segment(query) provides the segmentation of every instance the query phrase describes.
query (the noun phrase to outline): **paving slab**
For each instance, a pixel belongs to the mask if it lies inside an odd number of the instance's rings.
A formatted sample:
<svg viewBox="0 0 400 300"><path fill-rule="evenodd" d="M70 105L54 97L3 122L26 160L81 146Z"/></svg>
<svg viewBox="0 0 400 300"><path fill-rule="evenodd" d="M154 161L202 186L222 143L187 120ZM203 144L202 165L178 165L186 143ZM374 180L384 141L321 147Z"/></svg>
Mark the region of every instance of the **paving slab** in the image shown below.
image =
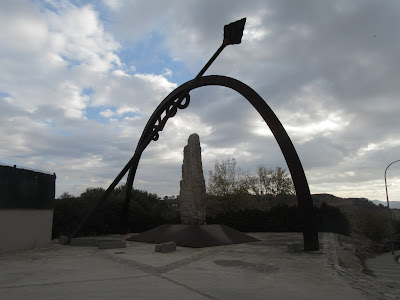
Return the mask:
<svg viewBox="0 0 400 300"><path fill-rule="evenodd" d="M288 244L299 243L303 239L300 233L258 233L250 234L261 241L252 243L203 248L193 248L177 247L177 250L169 253L154 252L154 244L128 241L125 249L99 249L95 247L83 246L77 247L55 243L46 249L36 249L0 255L0 299L102 299L119 298L148 299L354 299L396 299L397 295L393 290L385 290L379 291L381 297L373 297L368 291L356 288L348 282L350 277L339 276L335 246L332 234L320 234L321 250L314 252L287 252ZM373 283L375 277L367 277Z"/></svg>
<svg viewBox="0 0 400 300"><path fill-rule="evenodd" d="M271 247L268 241L263 242L235 245L194 262L184 268L176 269L167 272L164 276L181 283L192 286L197 290L208 293L217 299L344 299L365 299L364 295L351 287L339 278L334 270L326 262L326 257L322 251L291 254L286 252L287 244L281 243L279 247ZM300 235L292 234L293 240L299 239ZM191 281L191 274L196 274L196 281Z"/></svg>

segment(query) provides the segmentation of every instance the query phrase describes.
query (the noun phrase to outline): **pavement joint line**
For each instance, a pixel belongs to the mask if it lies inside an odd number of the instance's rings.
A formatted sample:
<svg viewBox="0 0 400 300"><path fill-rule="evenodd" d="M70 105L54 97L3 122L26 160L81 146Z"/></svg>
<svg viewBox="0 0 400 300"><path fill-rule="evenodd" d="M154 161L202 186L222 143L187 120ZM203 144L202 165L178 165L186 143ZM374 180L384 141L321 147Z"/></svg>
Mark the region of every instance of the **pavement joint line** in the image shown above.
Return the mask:
<svg viewBox="0 0 400 300"><path fill-rule="evenodd" d="M100 278L96 279L79 280L75 280L58 282L39 283L35 284L36 283L22 285L4 286L0 286L0 290L5 289L21 288L26 287L44 286L59 285L75 283L79 283L98 282L112 280L117 280L130 279L146 277L155 276L151 274L146 274L144 275L127 276L121 277Z"/></svg>
<svg viewBox="0 0 400 300"><path fill-rule="evenodd" d="M400 265L398 263L390 261L391 262L381 262L383 263L377 262L368 262L369 265L380 266L395 266L395 267L400 269Z"/></svg>
<svg viewBox="0 0 400 300"><path fill-rule="evenodd" d="M210 249L193 256L168 264L164 266L158 267L151 266L134 261L125 259L121 257L116 257L107 252L100 253L100 256L110 259L116 262L130 265L140 270L149 274L148 276L155 276L163 279L180 286L186 289L212 300L216 300L218 299L199 290L193 288L189 286L176 281L163 275L165 273L192 263L198 261L211 255L217 254L226 250L227 247L221 246L219 247Z"/></svg>
<svg viewBox="0 0 400 300"><path fill-rule="evenodd" d="M211 255L215 255L221 252L224 252L224 249L220 248L222 249L214 249L206 250L203 252L193 256L194 257L188 257L184 259L168 264L162 267L160 267L161 272L159 273L166 273L175 269L185 266L194 262L196 262L205 258Z"/></svg>
<svg viewBox="0 0 400 300"><path fill-rule="evenodd" d="M157 267L146 264L136 261L126 259L122 257L117 257L109 253L105 252L98 252L98 255L106 259L110 259L111 260L125 265L129 265L149 274L154 275L160 275L176 269L198 261L211 255L214 255L226 250L225 246L219 246L217 249L213 248L194 255L171 263L163 266Z"/></svg>
<svg viewBox="0 0 400 300"><path fill-rule="evenodd" d="M382 271L386 271L384 272L388 271L389 272L400 273L400 270L399 269L383 268L379 268L375 267L374 270L379 272Z"/></svg>
<svg viewBox="0 0 400 300"><path fill-rule="evenodd" d="M380 262L372 261L373 262L368 262L368 264L373 265L379 266L381 265L396 266L394 267L400 268L400 264L399 264L394 261L384 261Z"/></svg>
<svg viewBox="0 0 400 300"><path fill-rule="evenodd" d="M389 272L374 272L374 273L379 279L382 275L382 277L386 277L388 276L396 278L397 281L400 281L400 273L394 273L396 274Z"/></svg>
<svg viewBox="0 0 400 300"><path fill-rule="evenodd" d="M162 275L157 276L159 277L170 282L182 287L193 292L205 297L212 300L218 300L218 298L216 298L199 290L196 289L184 284L167 277Z"/></svg>
<svg viewBox="0 0 400 300"><path fill-rule="evenodd" d="M400 265L398 265L394 262L386 263L372 263L368 262L368 265L379 267L380 266L395 268L400 269Z"/></svg>
<svg viewBox="0 0 400 300"><path fill-rule="evenodd" d="M380 272L382 273L377 272L379 273L374 273L376 277L381 278L381 276L384 277L393 277L394 279L395 280L400 281L400 276L399 276L400 274L399 273L393 274L389 272Z"/></svg>
<svg viewBox="0 0 400 300"><path fill-rule="evenodd" d="M400 270L400 264L399 264L394 261L377 262L373 261L368 261L367 259L367 264L377 266L391 266L397 268L399 268Z"/></svg>
<svg viewBox="0 0 400 300"><path fill-rule="evenodd" d="M116 257L110 254L111 253L101 252L103 253L98 253L99 256L105 259L110 260L117 263L122 264L125 266L130 266L135 268L150 275L158 275L159 271L158 273L157 267L151 266L146 264L131 260L125 259L121 257Z"/></svg>

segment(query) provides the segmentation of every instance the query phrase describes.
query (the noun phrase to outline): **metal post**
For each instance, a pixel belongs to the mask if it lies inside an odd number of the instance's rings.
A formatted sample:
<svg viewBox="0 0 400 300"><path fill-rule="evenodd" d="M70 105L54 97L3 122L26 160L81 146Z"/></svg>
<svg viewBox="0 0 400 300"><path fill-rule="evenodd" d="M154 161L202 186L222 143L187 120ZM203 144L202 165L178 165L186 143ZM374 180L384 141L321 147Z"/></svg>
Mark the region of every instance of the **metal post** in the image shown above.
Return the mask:
<svg viewBox="0 0 400 300"><path fill-rule="evenodd" d="M389 204L389 200L388 193L386 175L387 171L390 166L395 163L400 161L400 160L397 160L389 164L385 170L384 176L385 182L386 197L387 201L387 205L389 217L389 225L390 235L391 249L392 255L394 255L394 251L393 236L393 229L391 212Z"/></svg>

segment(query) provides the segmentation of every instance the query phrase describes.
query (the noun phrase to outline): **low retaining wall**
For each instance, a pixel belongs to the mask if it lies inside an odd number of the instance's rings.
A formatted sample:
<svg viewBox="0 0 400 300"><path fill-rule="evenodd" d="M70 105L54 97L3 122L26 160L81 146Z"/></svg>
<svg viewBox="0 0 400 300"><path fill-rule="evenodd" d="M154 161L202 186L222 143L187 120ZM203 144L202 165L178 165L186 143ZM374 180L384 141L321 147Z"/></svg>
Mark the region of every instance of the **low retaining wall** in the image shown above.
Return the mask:
<svg viewBox="0 0 400 300"><path fill-rule="evenodd" d="M52 232L53 210L36 210L32 209L28 210L14 209L16 210L0 210L0 218L1 222L0 231L0 253L9 251L18 250L30 249L34 248L45 247L49 245L51 241Z"/></svg>
<svg viewBox="0 0 400 300"><path fill-rule="evenodd" d="M0 253L9 251L29 249L39 247L45 247L49 245L51 241L53 216L53 211L55 192L55 182L56 178L55 174L49 174L13 167L0 165Z"/></svg>

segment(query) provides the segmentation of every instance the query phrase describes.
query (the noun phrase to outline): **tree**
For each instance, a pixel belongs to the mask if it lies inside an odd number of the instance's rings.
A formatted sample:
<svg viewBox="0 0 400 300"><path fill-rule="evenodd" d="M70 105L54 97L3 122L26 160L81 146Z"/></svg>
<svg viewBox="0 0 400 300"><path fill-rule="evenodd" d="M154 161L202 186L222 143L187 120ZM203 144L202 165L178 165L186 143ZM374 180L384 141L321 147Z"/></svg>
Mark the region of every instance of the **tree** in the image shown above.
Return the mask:
<svg viewBox="0 0 400 300"><path fill-rule="evenodd" d="M279 195L294 195L295 191L293 183L289 175L286 170L280 167L276 167L275 169L269 169L262 165L258 167L256 175L246 174L246 181L250 192L257 195L264 194L268 194L276 196Z"/></svg>
<svg viewBox="0 0 400 300"><path fill-rule="evenodd" d="M251 193L257 195L269 194L274 196L281 195L294 195L295 193L294 185L290 176L285 169L276 166L274 169L268 168L262 165L258 167L257 174L253 175L249 173L244 174L238 166L235 158L229 158L224 161L216 162L214 167L214 171L209 171L208 193L215 196L223 196L237 194Z"/></svg>
<svg viewBox="0 0 400 300"><path fill-rule="evenodd" d="M74 196L67 192L65 192L61 195L60 195L59 199L68 199L75 198Z"/></svg>
<svg viewBox="0 0 400 300"><path fill-rule="evenodd" d="M274 206L274 204L285 204L291 206L295 206L297 202L293 183L290 176L285 169L278 167L274 169L269 169L264 166L259 166L256 174L243 173L234 158L229 158L220 162L215 162L214 171L209 171L208 189L207 214L217 215L219 213L230 213L245 209L264 208ZM261 195L265 196L259 197Z"/></svg>
<svg viewBox="0 0 400 300"><path fill-rule="evenodd" d="M208 193L215 196L226 196L236 194L246 193L248 189L245 177L241 174L241 170L237 166L236 160L233 158L228 158L227 160L215 163L214 171L209 171Z"/></svg>

